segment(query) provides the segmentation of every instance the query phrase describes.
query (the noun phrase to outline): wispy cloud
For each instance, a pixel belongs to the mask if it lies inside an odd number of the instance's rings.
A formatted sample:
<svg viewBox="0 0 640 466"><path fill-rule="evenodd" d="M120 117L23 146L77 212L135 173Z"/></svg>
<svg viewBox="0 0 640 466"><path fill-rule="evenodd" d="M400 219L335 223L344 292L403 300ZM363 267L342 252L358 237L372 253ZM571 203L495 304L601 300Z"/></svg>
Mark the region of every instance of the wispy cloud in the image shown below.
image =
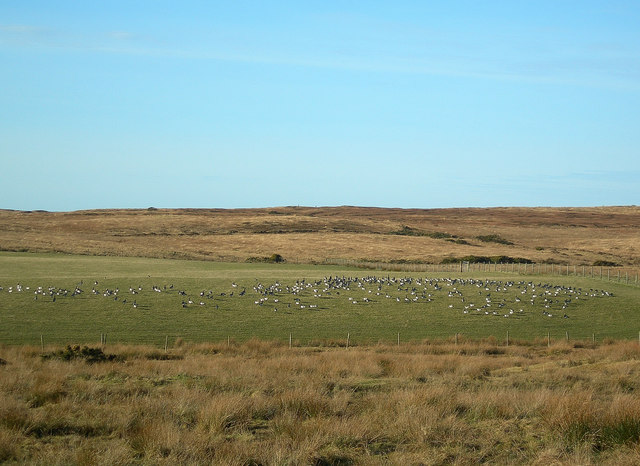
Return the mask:
<svg viewBox="0 0 640 466"><path fill-rule="evenodd" d="M95 34L70 31L57 31L33 25L7 24L0 26L0 46L52 48L102 53L202 60L212 60L265 65L302 67L354 71L459 77L464 78L616 88L640 89L640 52L627 49L614 42L603 44L590 43L572 47L564 47L548 43L535 46L525 40L514 44L496 42L490 38L484 43L473 43L457 38L451 41L446 37L423 37L424 45L414 45L410 48L403 42L379 37L372 43L365 41L355 46L339 40L327 43L315 41L298 43L276 38L267 44L260 41L264 31L245 37L242 47L227 39L211 36L203 42L189 42L183 38L157 38L125 30L114 30Z"/></svg>
<svg viewBox="0 0 640 466"><path fill-rule="evenodd" d="M545 62L533 60L522 60L516 63L505 60L500 62L484 61L478 58L419 57L375 56L312 54L289 53L285 50L269 50L262 53L240 52L234 51L232 47L219 47L219 50L205 50L194 48L166 47L151 47L110 44L92 47L93 51L105 53L186 59L223 61L250 64L299 67L380 73L407 74L521 82L640 90L640 66L627 64L633 59L622 60L618 63L608 63L604 60L593 59L582 61L578 60L570 61L558 59ZM124 42L128 37L117 37Z"/></svg>
<svg viewBox="0 0 640 466"><path fill-rule="evenodd" d="M27 47L50 47L56 42L58 33L54 30L49 28L34 25L22 24L2 24L0 27L0 47L18 47L22 48Z"/></svg>
<svg viewBox="0 0 640 466"><path fill-rule="evenodd" d="M135 37L131 32L125 31L111 31L108 35L110 38L118 40L129 40Z"/></svg>
<svg viewBox="0 0 640 466"><path fill-rule="evenodd" d="M640 170L595 170L571 173L566 177L577 182L585 183L591 185L596 185L604 183L614 185L622 184L625 185L632 185L639 188L638 184L638 180L640 180Z"/></svg>
<svg viewBox="0 0 640 466"><path fill-rule="evenodd" d="M35 26L19 24L12 24L4 25L0 25L0 32L19 34L31 34L40 32L45 29Z"/></svg>

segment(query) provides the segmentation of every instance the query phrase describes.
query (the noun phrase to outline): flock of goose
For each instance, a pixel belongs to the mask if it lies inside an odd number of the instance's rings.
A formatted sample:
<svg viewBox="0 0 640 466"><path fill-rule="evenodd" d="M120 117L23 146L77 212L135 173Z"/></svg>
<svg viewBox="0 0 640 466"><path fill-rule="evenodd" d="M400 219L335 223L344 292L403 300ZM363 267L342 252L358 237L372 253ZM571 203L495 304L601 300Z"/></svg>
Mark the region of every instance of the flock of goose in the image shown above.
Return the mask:
<svg viewBox="0 0 640 466"><path fill-rule="evenodd" d="M418 278L408 277L400 278L368 276L366 277L327 277L322 280L309 282L303 279L290 286L284 286L277 282L268 286L260 284L254 286L254 291L262 296L253 303L262 306L271 299L274 305L281 301L282 297L290 295L293 299L287 303L287 307L294 306L301 309L314 309L322 299L346 297L348 304L355 305L384 304L385 299L405 304L442 302L442 298L446 296L448 308L461 311L465 315L471 314L509 317L521 315L539 307L542 315L552 318L557 313L568 319L567 310L571 304L581 299L613 296L611 292L595 289L584 290L575 287L545 283L469 279L453 278Z"/></svg>
<svg viewBox="0 0 640 466"><path fill-rule="evenodd" d="M316 311L338 306L380 306L396 308L400 305L429 305L447 308L465 315L497 316L511 318L539 311L540 315L549 318L557 317L569 318L569 308L578 301L596 297L611 297L612 293L602 290L577 288L569 286L529 281L507 281L453 278L430 278L365 276L361 277L330 276L319 280L300 279L286 285L279 281L269 284L262 284L256 279L250 291L234 282L223 291L203 290L192 292L175 288L173 284L155 285L144 288L140 285L110 288L100 288L98 281L94 281L89 293L83 292L84 283L80 282L72 290L50 286L38 286L33 288L19 284L10 286L6 289L0 286L0 293L33 293L34 300L43 299L53 302L61 298L71 299L81 295L97 296L119 302L124 306L139 307L138 299L150 302L144 308L150 308L153 301L146 298L149 293L161 293L180 297L182 310L197 306L218 309L222 306L229 306L231 300L242 300L232 307L256 306L278 312L279 308Z"/></svg>

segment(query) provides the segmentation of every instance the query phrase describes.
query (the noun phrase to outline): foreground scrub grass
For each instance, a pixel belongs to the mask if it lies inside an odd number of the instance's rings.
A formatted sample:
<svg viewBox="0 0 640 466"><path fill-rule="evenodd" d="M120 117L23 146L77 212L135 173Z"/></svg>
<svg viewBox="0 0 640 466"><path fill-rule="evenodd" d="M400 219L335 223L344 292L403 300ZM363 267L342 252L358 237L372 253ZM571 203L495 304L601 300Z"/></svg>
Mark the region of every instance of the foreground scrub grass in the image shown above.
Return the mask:
<svg viewBox="0 0 640 466"><path fill-rule="evenodd" d="M504 348L490 342L427 342L397 346L368 346L348 348L298 347L256 340L243 343L184 345L167 353L149 346L107 346L104 351L118 358L90 364L80 356L67 359L52 356L65 353L59 348L46 348L46 358L37 347L0 346L0 462L44 464L160 464L299 465L499 463L540 464L640 464L640 346L634 342L554 344L547 348L546 342L524 342Z"/></svg>

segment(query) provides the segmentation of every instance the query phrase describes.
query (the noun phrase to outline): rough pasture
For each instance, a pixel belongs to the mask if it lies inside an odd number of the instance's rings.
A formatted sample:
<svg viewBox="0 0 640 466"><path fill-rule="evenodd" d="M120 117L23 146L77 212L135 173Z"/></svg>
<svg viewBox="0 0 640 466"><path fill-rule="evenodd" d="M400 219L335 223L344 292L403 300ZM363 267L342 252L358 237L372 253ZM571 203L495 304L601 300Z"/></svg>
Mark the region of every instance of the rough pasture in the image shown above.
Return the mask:
<svg viewBox="0 0 640 466"><path fill-rule="evenodd" d="M0 345L0 462L11 464L189 464L262 465L515 464L638 464L640 460L640 377L640 347L635 341L590 345L560 342L500 347L491 342L475 342L361 346L354 348L290 348L283 342L251 341L245 343L189 344L165 352L148 346L109 345L101 362L63 355L102 354L99 350L46 349L53 357L42 358L38 347Z"/></svg>

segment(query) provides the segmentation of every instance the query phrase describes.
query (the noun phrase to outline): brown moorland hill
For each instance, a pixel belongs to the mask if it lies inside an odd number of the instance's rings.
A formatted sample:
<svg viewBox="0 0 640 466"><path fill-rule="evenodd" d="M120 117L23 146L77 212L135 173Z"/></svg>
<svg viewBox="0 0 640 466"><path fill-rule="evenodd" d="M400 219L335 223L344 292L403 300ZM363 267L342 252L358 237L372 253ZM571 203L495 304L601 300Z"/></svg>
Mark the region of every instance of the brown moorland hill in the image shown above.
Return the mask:
<svg viewBox="0 0 640 466"><path fill-rule="evenodd" d="M507 256L541 262L578 265L591 265L598 260L628 266L640 266L640 206L573 208L481 208L413 209L359 207L337 207L281 207L254 209L188 209L96 210L61 212L0 210L0 250L196 259L230 261L244 261L279 254L291 262L320 262L330 259L357 259L388 262L403 261L438 263L447 258L470 256Z"/></svg>

